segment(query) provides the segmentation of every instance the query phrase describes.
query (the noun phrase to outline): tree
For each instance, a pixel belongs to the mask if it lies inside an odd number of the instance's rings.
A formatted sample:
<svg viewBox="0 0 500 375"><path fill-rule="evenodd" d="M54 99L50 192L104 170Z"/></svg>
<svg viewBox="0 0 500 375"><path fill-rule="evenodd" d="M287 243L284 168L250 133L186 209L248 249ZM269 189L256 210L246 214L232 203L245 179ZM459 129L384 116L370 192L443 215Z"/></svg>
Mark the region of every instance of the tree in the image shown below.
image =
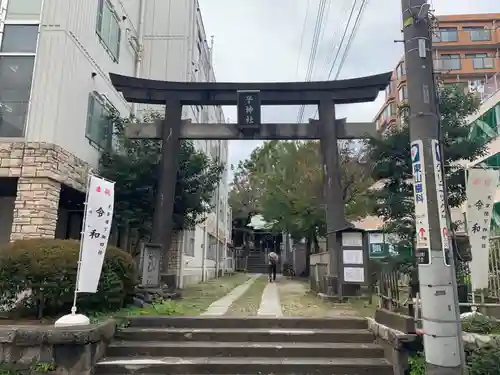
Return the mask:
<svg viewBox="0 0 500 375"><path fill-rule="evenodd" d="M372 139L368 141L369 157L374 163L372 178L380 184L381 188L373 191L374 213L383 218L386 224L385 232L397 234L401 241L398 248L412 248L415 235L415 225L412 174L412 166L410 154L410 135L407 118L411 109L407 104L400 108L403 126L399 128L392 128L385 132L381 139ZM441 118L441 132L445 163L445 179L448 192L448 203L450 207L459 207L466 199L464 171L457 162L463 160L471 161L484 155L486 151L485 141L476 137L469 137L470 127L466 119L478 111L479 102L475 93L466 93L460 86L443 86L438 89L439 106Z"/></svg>
<svg viewBox="0 0 500 375"><path fill-rule="evenodd" d="M306 238L308 251L314 245L316 251L319 251L318 238L326 236L325 207L323 173L319 142L312 141L280 142L275 141L264 144L254 159L252 177L253 183L259 193L258 198L260 211L266 221L273 224L276 231L286 231L296 238ZM340 176L347 217L352 220L364 215L366 211L356 202L364 197L364 193L371 184L370 175L370 167L363 152L352 143L341 143L339 152L340 156L341 172Z"/></svg>
<svg viewBox="0 0 500 375"><path fill-rule="evenodd" d="M258 197L259 197L259 184L255 180L254 172L256 160L261 151L260 147L254 149L248 159L239 161L237 166L231 166L233 173L233 177L228 198L232 211L232 227L234 232L234 238L236 243L241 243L248 245L253 230L248 227L253 216L260 213Z"/></svg>
<svg viewBox="0 0 500 375"><path fill-rule="evenodd" d="M104 177L115 182L115 221L121 226L127 226L132 230L137 231L140 240L150 238L155 207L159 176L159 164L162 144L158 140L132 140L125 137L124 130L127 123L138 119L130 118L120 118L116 113L111 116L111 121L115 130L113 138L114 150L110 148L101 155L99 173ZM192 229L197 224L203 222L211 209L210 202L222 175L225 166L217 160L211 160L205 153L196 150L192 142L182 140L179 152L179 165L176 182L174 210L174 230ZM147 112L143 121L147 122L162 116L155 112Z"/></svg>

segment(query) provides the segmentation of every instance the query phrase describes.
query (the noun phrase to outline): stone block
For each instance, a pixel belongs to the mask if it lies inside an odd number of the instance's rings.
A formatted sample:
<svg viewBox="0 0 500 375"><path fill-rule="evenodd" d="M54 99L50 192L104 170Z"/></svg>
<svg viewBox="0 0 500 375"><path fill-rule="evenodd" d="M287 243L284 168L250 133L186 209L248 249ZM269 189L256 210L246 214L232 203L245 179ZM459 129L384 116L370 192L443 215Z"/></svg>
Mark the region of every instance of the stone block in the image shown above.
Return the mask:
<svg viewBox="0 0 500 375"><path fill-rule="evenodd" d="M47 363L52 364L56 367L53 374L72 375L92 374L96 362L103 358L105 350L114 335L116 328L116 323L112 319L100 324L78 327L57 328L50 326L46 327L34 326L10 326L0 329L0 360L7 369L10 365L14 369L28 369L35 363Z"/></svg>
<svg viewBox="0 0 500 375"><path fill-rule="evenodd" d="M15 209L26 209L27 211L15 210L11 240L23 238L44 237L53 237L55 233L55 223L57 219L61 182L80 191L85 192L87 177L90 166L62 148L53 144L42 142L7 142L0 144L0 177L18 177L18 191L15 203ZM28 230L32 230L38 225L44 225L38 218L49 218L51 222L29 235ZM36 225L31 225L27 217L35 219Z"/></svg>

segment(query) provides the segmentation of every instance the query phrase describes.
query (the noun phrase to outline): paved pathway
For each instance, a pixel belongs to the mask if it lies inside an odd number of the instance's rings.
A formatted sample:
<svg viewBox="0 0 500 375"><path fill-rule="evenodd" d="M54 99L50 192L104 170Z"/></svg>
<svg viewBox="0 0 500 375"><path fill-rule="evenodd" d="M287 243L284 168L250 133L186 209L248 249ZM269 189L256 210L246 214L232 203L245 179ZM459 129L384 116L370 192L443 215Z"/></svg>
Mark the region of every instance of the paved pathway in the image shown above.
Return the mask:
<svg viewBox="0 0 500 375"><path fill-rule="evenodd" d="M257 313L258 316L277 317L283 316L281 307L280 298L278 292L278 288L276 282L272 282L267 285L263 292L261 301L259 309ZM279 279L276 280L279 282Z"/></svg>
<svg viewBox="0 0 500 375"><path fill-rule="evenodd" d="M242 296L261 274L254 274L249 280L235 288L225 296L211 304L206 311L200 315L207 316L221 316L225 314L228 310L232 303Z"/></svg>

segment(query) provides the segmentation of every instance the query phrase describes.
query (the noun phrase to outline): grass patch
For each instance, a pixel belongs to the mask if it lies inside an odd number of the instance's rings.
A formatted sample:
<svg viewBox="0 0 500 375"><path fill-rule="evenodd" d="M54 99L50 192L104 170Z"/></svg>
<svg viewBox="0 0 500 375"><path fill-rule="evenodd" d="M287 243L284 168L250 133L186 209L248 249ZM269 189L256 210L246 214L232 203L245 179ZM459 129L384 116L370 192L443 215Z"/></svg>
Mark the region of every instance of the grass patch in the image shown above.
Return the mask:
<svg viewBox="0 0 500 375"><path fill-rule="evenodd" d="M268 280L266 276L259 276L254 282L240 298L233 302L225 315L230 316L256 316L259 308L262 297L262 294L265 288L268 284Z"/></svg>
<svg viewBox="0 0 500 375"><path fill-rule="evenodd" d="M357 316L358 312L354 309L350 303L333 303L319 299L316 294L309 291L309 287L307 282L292 280L282 280L278 285L281 305L284 316L313 317L324 317L347 316Z"/></svg>
<svg viewBox="0 0 500 375"><path fill-rule="evenodd" d="M352 307L358 314L359 316L364 317L374 317L376 310L378 306L377 299L375 297L371 305L368 300L363 298L354 298L349 300L349 303Z"/></svg>
<svg viewBox="0 0 500 375"><path fill-rule="evenodd" d="M157 301L150 306L141 308L133 306L127 307L113 313L104 313L94 314L91 318L92 323L97 323L112 317L119 319L125 319L130 316L194 316L198 315L206 310L210 304L228 294L232 289L248 280L251 276L238 273L231 275L227 275L198 284L188 286L182 290L182 298L178 300L169 300Z"/></svg>

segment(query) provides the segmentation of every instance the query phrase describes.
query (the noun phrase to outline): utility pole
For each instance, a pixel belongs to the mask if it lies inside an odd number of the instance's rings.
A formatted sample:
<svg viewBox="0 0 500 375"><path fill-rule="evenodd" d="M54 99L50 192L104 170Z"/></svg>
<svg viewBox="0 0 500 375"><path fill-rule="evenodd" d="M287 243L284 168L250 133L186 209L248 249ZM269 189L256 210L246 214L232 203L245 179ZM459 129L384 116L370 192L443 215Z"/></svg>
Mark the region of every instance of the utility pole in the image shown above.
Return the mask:
<svg viewBox="0 0 500 375"><path fill-rule="evenodd" d="M419 283L422 309L422 320L424 336L424 348L428 375L460 375L465 373L462 336L458 305L455 270L451 248L451 242L448 236L450 219L448 214L444 181L442 150L440 143L440 121L437 95L433 71L431 21L429 15L430 7L426 0L402 0L402 11L409 110L409 120L415 207L416 239L415 253L418 264Z"/></svg>

